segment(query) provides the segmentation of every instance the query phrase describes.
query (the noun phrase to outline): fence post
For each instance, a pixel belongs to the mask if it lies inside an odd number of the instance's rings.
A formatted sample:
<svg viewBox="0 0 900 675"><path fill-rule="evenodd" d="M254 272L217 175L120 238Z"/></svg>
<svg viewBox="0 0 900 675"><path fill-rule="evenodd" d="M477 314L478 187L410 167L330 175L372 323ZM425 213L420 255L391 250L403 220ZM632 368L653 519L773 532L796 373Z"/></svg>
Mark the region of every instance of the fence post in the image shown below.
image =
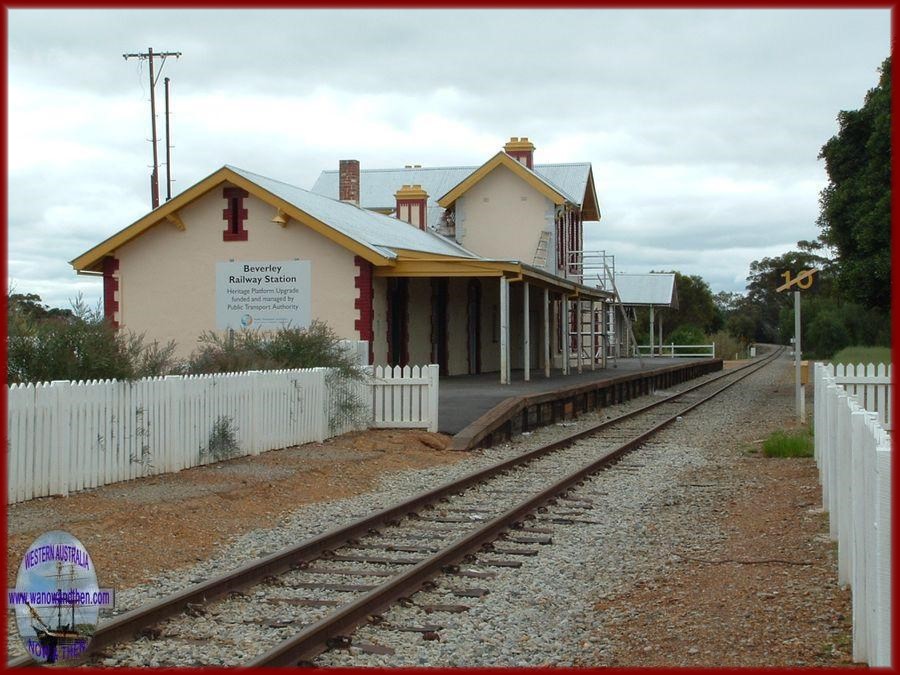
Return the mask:
<svg viewBox="0 0 900 675"><path fill-rule="evenodd" d="M187 447L183 408L184 393L183 376L179 375L166 375L164 379L165 386L164 390L168 400L168 410L169 414L166 427L166 438L160 440L159 448L165 448L162 454L166 457L166 471L179 471L185 468Z"/></svg>
<svg viewBox="0 0 900 675"><path fill-rule="evenodd" d="M849 555L851 536L851 514L852 504L850 500L850 480L851 470L849 449L852 438L850 432L850 410L848 406L848 395L843 391L838 391L836 397L836 418L837 423L835 453L837 462L836 466L835 477L843 476L844 480L837 481L837 502L835 512L837 523L838 549L838 580L841 585L848 585L852 579L850 575L852 562Z"/></svg>
<svg viewBox="0 0 900 675"><path fill-rule="evenodd" d="M851 588L851 602L853 657L855 661L865 661L867 657L867 621L866 600L867 596L866 581L866 534L867 528L865 504L867 500L866 482L866 455L870 452L871 436L867 439L867 413L858 407L850 413L850 443L846 450L850 458L848 481L850 485L849 504L850 510L848 547L849 571L849 581Z"/></svg>
<svg viewBox="0 0 900 675"><path fill-rule="evenodd" d="M429 378L428 388L430 423L428 430L431 432L438 432L439 402L439 364L431 364L427 366Z"/></svg>
<svg viewBox="0 0 900 675"><path fill-rule="evenodd" d="M71 398L70 394L71 384L68 380L53 380L50 385L53 392L53 410L54 432L51 438L50 457L50 478L49 483L50 493L68 497L69 489L69 478L72 473L69 466L71 437Z"/></svg>
<svg viewBox="0 0 900 675"><path fill-rule="evenodd" d="M250 379L250 398L251 402L250 409L251 413L249 423L249 443L248 454L257 456L260 452L260 444L258 434L258 421L262 414L261 405L260 379L262 372L257 370L247 372L247 374Z"/></svg>
<svg viewBox="0 0 900 675"><path fill-rule="evenodd" d="M890 440L878 444L875 453L875 489L873 494L875 523L875 539L874 546L875 568L874 581L876 602L873 608L873 637L874 647L872 651L869 665L875 667L892 667L891 658L892 632L891 628L891 596L892 588L891 571L891 453Z"/></svg>

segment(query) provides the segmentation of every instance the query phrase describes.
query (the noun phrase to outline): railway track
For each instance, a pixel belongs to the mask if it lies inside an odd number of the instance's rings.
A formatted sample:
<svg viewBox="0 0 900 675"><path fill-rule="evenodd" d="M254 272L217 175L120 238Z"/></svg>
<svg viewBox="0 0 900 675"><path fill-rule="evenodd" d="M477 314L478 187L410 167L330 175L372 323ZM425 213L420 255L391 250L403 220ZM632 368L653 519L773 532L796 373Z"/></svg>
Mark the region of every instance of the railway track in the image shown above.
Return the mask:
<svg viewBox="0 0 900 675"><path fill-rule="evenodd" d="M518 567L523 559L540 554L540 547L552 544L552 525L590 523L591 499L575 495L573 489L588 476L606 468L680 416L769 363L782 352L776 349L767 357L656 400L636 410L469 475L398 504L140 608L121 614L99 627L90 645L88 662L97 666L123 648L119 644L141 637L151 642L159 665L226 665L273 666L309 663L324 650L349 646L356 626L384 624L384 612L395 603L417 603L430 616L467 610L466 599L486 595L490 579L501 569ZM425 623L384 628L421 633L425 639L439 639L440 625ZM377 653L385 648L375 640L354 645L365 651ZM416 601L412 596L423 590L438 600ZM28 657L8 661L8 667L30 665Z"/></svg>

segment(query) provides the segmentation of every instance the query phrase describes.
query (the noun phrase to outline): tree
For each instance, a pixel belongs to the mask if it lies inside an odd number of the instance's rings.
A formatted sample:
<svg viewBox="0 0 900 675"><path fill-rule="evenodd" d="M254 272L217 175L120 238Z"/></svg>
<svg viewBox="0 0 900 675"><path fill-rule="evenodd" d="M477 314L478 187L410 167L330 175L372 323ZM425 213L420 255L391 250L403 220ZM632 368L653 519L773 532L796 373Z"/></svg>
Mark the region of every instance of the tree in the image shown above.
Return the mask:
<svg viewBox="0 0 900 675"><path fill-rule="evenodd" d="M716 305L712 292L707 282L698 275L684 275L676 271L650 273L660 273L675 274L675 287L678 300L678 310L656 307L656 324L654 328L657 332L661 321L664 328L664 341L670 339L665 335L670 335L679 327L685 325L693 326L706 334L714 332L723 325L722 316ZM649 331L649 308L637 311L637 319L632 326L638 342L647 342ZM654 338L654 343L658 339L656 334Z"/></svg>
<svg viewBox="0 0 900 675"><path fill-rule="evenodd" d="M21 294L10 291L7 296L8 310L8 316L23 316L35 320L42 320L56 318L71 321L76 317L71 309L49 308L43 303L39 295L32 293Z"/></svg>
<svg viewBox="0 0 900 675"><path fill-rule="evenodd" d="M828 294L832 285L831 276L831 268L827 259L813 253L801 251L788 251L782 255L751 262L747 282L747 295L740 308L740 312L753 317L756 327L752 335L747 335L747 322L734 320L729 325L729 331L737 337L743 337L764 342L780 342L782 338L779 328L781 310L792 307L792 294L788 292L780 292L775 290L784 283L783 273L788 270L794 277L802 271L813 268L821 270L816 274L815 289L803 292L808 295L817 294Z"/></svg>
<svg viewBox="0 0 900 675"><path fill-rule="evenodd" d="M890 149L891 61L889 56L881 66L879 84L865 95L863 108L853 111L842 111L838 114L839 132L822 146L819 158L825 160L829 183L820 196L821 211L818 223L821 229L820 241L835 250L838 265L836 276L840 294L863 305L890 311L890 255L891 189Z"/></svg>
<svg viewBox="0 0 900 675"><path fill-rule="evenodd" d="M709 284L699 275L685 275L675 271L675 282L679 308L675 310L668 310L666 316L666 323L674 329L683 325L695 326L707 334L716 331L721 325L721 318L716 306Z"/></svg>
<svg viewBox="0 0 900 675"><path fill-rule="evenodd" d="M169 372L173 365L174 342L162 347L155 342L145 346L142 337L116 330L104 317L101 309L89 309L80 298L74 301L72 310L48 310L37 294L8 294L7 383L17 383L59 380L130 379Z"/></svg>

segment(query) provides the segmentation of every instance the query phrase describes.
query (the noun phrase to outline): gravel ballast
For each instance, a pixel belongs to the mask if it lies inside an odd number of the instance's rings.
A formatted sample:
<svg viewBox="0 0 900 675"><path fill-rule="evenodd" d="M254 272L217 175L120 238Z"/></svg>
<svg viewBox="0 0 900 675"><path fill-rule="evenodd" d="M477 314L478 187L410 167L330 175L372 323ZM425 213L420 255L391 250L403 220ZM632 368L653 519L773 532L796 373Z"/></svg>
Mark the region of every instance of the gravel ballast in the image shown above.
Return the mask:
<svg viewBox="0 0 900 675"><path fill-rule="evenodd" d="M390 609L383 625L362 627L353 639L390 647L394 654L361 654L357 648L330 651L317 659L319 665L421 666L798 665L846 664L848 593L837 587L834 552L827 538L827 516L822 515L811 460L767 460L752 452L768 432L791 423L790 366L784 357L715 400L684 417L649 444L625 457L616 468L598 474L571 495L593 505L582 517L588 522L562 526L539 520L538 525L552 529L552 545L540 545L538 556L523 556L521 569L488 567L480 556L471 567L497 573L492 579L440 578L436 589L416 595L414 606ZM161 575L152 583L117 592L118 613L391 504L423 490L567 434L598 419L644 403L636 401L559 425L543 428L454 464L384 475L376 491L348 499L305 506L283 516L276 527L247 531L212 558L188 569ZM781 521L781 530L795 526L794 550L777 543L777 556L762 551L745 551L739 562L726 562L734 539L755 523L741 523L747 496L759 492L763 502L781 503L761 491L786 488L778 473L791 477L789 508L769 514L774 525L787 516L804 522ZM698 580L712 576L752 579L762 566L765 573L742 592L753 600L750 604L723 598L717 611L726 617L732 607L742 636L728 636L729 621L704 615L716 612L703 604L705 590ZM260 603L251 616L226 620L250 654L260 650L253 622L294 621L303 613L287 614ZM103 665L154 664L152 640L136 644L130 657L108 656ZM694 573L695 610L686 607L677 590ZM468 605L465 612L423 612L422 604ZM474 586L489 590L483 598L461 598L449 592ZM190 626L184 620L184 665L192 664ZM439 627L428 636L400 629L425 625ZM774 626L779 632L778 643L762 640ZM691 633L684 617L698 611ZM808 613L804 622L790 620L802 609ZM781 562L754 563L757 558Z"/></svg>

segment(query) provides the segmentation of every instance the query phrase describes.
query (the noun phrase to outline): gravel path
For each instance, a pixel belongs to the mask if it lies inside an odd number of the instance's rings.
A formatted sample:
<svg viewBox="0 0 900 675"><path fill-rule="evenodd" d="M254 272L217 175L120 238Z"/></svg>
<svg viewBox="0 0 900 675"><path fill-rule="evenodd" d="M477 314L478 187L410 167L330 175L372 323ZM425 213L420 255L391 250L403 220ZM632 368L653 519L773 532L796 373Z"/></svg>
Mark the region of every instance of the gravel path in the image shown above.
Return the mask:
<svg viewBox="0 0 900 675"><path fill-rule="evenodd" d="M717 401L691 413L648 445L625 458L617 469L600 473L575 494L595 504L588 517L593 524L553 525L553 541L516 571L491 568L498 576L477 583L490 591L483 599L465 598L468 612L427 614L417 607L392 609L385 617L394 628L438 624L437 639L424 639L421 633L364 626L356 637L393 648L394 655L358 655L357 650L328 652L316 662L323 665L428 666L625 665L830 665L847 663L849 598L837 585L834 555L827 538L827 520L816 508L820 502L810 460L765 460L752 453L767 432L788 425L792 398L789 363L783 360L748 379ZM305 506L281 517L276 527L248 531L212 558L188 569L160 575L153 583L118 592L116 612L120 612L390 504L429 487L546 442L606 416L640 404L633 402L556 426L544 428L451 465L385 474L376 491L348 499ZM746 502L749 494L778 529L769 543L778 547L775 555L755 556L789 559L796 564L768 563L763 574L745 574L750 552L729 549L762 519ZM418 604L460 604L460 598L447 594L460 582L442 579L435 590L415 596ZM107 656L105 665L154 664L152 641L138 644L129 658ZM747 579L740 601L723 596L711 579ZM246 641L248 652L255 652L253 625L238 623L235 638ZM262 605L256 620L271 622L284 618ZM728 570L722 560L739 553L747 558ZM775 628L779 637L776 644L760 640ZM679 583L690 581L689 592L678 597ZM785 506L776 497L787 488ZM793 621L803 609L808 620ZM798 540L785 540L786 529Z"/></svg>

